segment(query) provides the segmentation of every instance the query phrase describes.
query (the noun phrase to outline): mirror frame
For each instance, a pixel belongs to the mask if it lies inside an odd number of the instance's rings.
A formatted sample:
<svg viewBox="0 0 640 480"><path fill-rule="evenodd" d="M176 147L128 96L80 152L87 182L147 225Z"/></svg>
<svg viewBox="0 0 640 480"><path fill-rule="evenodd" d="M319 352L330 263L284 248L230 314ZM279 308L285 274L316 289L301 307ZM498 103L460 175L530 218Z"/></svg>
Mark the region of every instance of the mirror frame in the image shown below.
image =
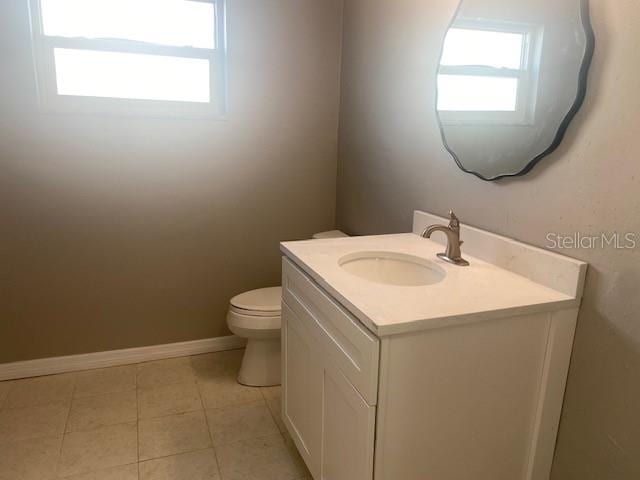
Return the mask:
<svg viewBox="0 0 640 480"><path fill-rule="evenodd" d="M439 91L437 85L437 80L444 51L446 35L453 26L457 19L464 2L470 0L460 0L458 5L442 39L436 74L435 91L435 110L442 141L447 151L453 158L460 169L465 172L473 175L484 181L495 181L505 178L517 177L526 175L544 158L548 156L558 148L562 142L572 121L582 106L586 97L589 71L594 55L596 43L595 34L591 22L589 0L580 0L580 17L585 35L585 49L580 69L578 75L578 86L576 96L570 109L562 121L550 146L534 158L519 172L510 174L503 174L488 178L479 173L464 167L458 156L449 145L446 139L443 123L437 107Z"/></svg>

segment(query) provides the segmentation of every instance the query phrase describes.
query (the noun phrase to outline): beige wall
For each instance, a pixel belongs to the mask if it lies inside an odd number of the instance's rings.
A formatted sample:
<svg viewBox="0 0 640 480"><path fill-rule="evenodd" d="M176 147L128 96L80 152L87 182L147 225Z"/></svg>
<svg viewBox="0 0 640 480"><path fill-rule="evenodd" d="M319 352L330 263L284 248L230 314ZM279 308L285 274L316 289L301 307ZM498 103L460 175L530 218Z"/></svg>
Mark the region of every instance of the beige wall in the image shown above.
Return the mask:
<svg viewBox="0 0 640 480"><path fill-rule="evenodd" d="M560 149L525 178L488 184L460 171L442 146L434 114L434 82L440 42L456 5L456 0L345 0L345 19L337 219L344 230L360 234L409 230L413 208L444 214L452 206L464 221L536 245L545 246L547 232L640 232L640 3L629 0L592 0L592 14L598 42L587 101ZM576 339L553 476L554 480L628 480L640 478L640 263L640 250L620 251L609 249L565 252L591 263Z"/></svg>
<svg viewBox="0 0 640 480"><path fill-rule="evenodd" d="M317 231L334 227L341 17L340 0L229 0L229 119L223 122L160 119L43 115L38 111L31 62L26 0L0 1L0 315L0 362L198 339L226 334L225 315L229 297L244 290L280 283L279 240L307 237Z"/></svg>

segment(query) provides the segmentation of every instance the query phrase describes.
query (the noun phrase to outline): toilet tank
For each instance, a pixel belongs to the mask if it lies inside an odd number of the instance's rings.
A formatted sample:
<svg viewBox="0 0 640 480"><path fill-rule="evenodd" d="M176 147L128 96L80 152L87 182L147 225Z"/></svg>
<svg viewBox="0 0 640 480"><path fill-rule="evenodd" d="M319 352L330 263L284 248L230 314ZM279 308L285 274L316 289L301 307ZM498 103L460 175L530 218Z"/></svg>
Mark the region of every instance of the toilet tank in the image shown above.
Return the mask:
<svg viewBox="0 0 640 480"><path fill-rule="evenodd" d="M343 232L339 230L333 230L331 231L323 232L314 234L312 238L315 239L324 239L339 238L348 237L348 235Z"/></svg>

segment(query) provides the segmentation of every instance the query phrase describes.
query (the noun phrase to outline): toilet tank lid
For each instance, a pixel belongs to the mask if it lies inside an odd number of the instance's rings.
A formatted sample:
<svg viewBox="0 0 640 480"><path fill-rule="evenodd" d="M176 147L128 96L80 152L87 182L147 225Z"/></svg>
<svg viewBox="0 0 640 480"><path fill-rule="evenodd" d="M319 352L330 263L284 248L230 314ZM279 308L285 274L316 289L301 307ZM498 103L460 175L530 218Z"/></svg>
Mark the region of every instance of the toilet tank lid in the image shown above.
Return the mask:
<svg viewBox="0 0 640 480"><path fill-rule="evenodd" d="M242 293L234 297L230 300L230 304L234 307L244 310L260 312L281 312L281 301L282 291L281 287L270 287L250 291Z"/></svg>
<svg viewBox="0 0 640 480"><path fill-rule="evenodd" d="M331 231L324 232L318 233L313 235L313 239L326 239L339 238L348 237L348 235L343 232L339 230L333 230Z"/></svg>

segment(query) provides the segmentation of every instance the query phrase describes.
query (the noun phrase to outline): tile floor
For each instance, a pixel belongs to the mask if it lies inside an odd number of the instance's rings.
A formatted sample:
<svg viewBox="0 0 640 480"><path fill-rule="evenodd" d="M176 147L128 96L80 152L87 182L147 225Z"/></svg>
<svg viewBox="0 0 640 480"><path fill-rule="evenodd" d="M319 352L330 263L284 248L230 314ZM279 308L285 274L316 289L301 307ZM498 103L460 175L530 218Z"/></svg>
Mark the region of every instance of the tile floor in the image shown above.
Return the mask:
<svg viewBox="0 0 640 480"><path fill-rule="evenodd" d="M311 478L284 428L280 415L280 388L249 388L237 384L235 378L242 356L242 350L231 351L124 366L6 382L0 382L0 480L50 480L63 478L70 480L294 480Z"/></svg>

